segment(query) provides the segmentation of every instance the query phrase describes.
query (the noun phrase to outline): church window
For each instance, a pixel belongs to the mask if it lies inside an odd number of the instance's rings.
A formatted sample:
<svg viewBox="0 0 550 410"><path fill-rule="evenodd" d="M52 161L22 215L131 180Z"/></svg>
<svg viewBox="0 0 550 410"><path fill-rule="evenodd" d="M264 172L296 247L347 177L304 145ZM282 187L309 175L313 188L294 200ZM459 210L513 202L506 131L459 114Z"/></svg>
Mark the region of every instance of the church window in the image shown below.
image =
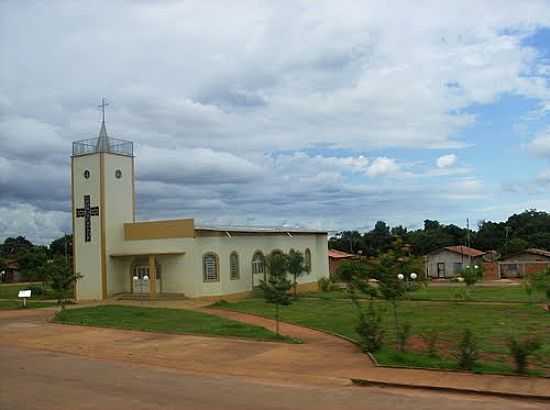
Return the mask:
<svg viewBox="0 0 550 410"><path fill-rule="evenodd" d="M212 253L208 253L203 256L203 266L204 280L205 282L214 281L219 281L219 269L218 258L216 254Z"/></svg>
<svg viewBox="0 0 550 410"><path fill-rule="evenodd" d="M118 168L115 172L115 176L117 179L121 179L122 177L122 171L119 169Z"/></svg>
<svg viewBox="0 0 550 410"><path fill-rule="evenodd" d="M252 259L252 273L254 274L265 273L265 259L263 254L261 251L257 251L254 255Z"/></svg>
<svg viewBox="0 0 550 410"><path fill-rule="evenodd" d="M230 258L230 278L236 280L234 279L239 279L240 274L239 263L239 258L238 253L234 251L234 252L231 253Z"/></svg>
<svg viewBox="0 0 550 410"><path fill-rule="evenodd" d="M90 177L90 172L89 170L85 170L83 174L85 179L89 179Z"/></svg>
<svg viewBox="0 0 550 410"><path fill-rule="evenodd" d="M306 272L311 272L312 263L311 260L311 252L309 248L305 250L304 255L304 262Z"/></svg>

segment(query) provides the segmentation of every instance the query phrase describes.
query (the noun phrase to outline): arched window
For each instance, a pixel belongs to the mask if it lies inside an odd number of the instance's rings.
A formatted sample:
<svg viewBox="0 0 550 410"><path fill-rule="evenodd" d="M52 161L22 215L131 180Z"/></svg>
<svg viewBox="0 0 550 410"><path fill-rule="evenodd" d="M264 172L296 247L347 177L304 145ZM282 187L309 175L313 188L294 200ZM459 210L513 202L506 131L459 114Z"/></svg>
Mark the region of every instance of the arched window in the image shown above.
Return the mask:
<svg viewBox="0 0 550 410"><path fill-rule="evenodd" d="M309 248L307 248L304 253L304 264L306 272L311 272L311 265L312 267L311 260L311 252Z"/></svg>
<svg viewBox="0 0 550 410"><path fill-rule="evenodd" d="M205 282L218 281L219 279L219 269L218 256L214 253L208 253L203 256L203 278Z"/></svg>
<svg viewBox="0 0 550 410"><path fill-rule="evenodd" d="M233 279L239 279L240 274L239 261L239 257L237 252L233 251L230 255L230 278Z"/></svg>
<svg viewBox="0 0 550 410"><path fill-rule="evenodd" d="M260 251L258 251L254 253L252 260L252 273L255 274L265 273L265 259L263 253Z"/></svg>

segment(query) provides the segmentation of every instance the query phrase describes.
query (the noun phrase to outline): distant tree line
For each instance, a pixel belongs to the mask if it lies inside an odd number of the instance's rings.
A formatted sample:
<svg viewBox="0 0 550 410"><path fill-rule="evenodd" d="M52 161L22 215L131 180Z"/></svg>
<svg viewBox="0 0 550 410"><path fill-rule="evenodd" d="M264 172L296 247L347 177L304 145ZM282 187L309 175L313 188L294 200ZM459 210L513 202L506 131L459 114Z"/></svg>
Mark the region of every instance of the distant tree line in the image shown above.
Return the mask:
<svg viewBox="0 0 550 410"><path fill-rule="evenodd" d="M53 241L47 246L34 244L23 236L11 237L6 238L3 244L0 244L0 270L3 270L9 263L14 262L18 264L20 273L24 279L31 281L44 281L48 275L48 270L54 265L66 264L67 266L71 266L72 252L72 235L66 235Z"/></svg>
<svg viewBox="0 0 550 410"><path fill-rule="evenodd" d="M409 245L413 255L422 255L439 248L452 245L465 245L485 251L494 250L503 255L514 253L532 247L550 250L550 214L543 211L527 210L521 213L512 215L504 222L480 221L477 225L477 230L465 228L452 224L443 224L436 220L425 219L423 228L415 230L409 230L401 225L392 227L382 221L378 221L372 230L362 233L355 231L343 231L329 238L329 248L355 253L361 253L366 256L376 256L386 253L392 249L397 238L402 243Z"/></svg>

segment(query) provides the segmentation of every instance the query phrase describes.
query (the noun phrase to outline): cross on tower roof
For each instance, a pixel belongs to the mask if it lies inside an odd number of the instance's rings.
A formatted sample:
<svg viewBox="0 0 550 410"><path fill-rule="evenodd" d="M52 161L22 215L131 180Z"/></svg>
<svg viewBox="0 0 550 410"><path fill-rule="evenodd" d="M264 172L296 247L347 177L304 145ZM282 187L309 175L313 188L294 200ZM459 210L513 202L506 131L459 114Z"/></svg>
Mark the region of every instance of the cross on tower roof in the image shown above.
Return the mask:
<svg viewBox="0 0 550 410"><path fill-rule="evenodd" d="M103 96L102 98L102 103L97 107L102 109L102 121L104 124L105 120L105 107L109 105L109 102L108 104Z"/></svg>
<svg viewBox="0 0 550 410"><path fill-rule="evenodd" d="M103 97L102 99L102 103L97 107L102 109L102 122L97 142L96 147L96 152L110 152L110 140L107 133L105 123L105 107L109 105Z"/></svg>

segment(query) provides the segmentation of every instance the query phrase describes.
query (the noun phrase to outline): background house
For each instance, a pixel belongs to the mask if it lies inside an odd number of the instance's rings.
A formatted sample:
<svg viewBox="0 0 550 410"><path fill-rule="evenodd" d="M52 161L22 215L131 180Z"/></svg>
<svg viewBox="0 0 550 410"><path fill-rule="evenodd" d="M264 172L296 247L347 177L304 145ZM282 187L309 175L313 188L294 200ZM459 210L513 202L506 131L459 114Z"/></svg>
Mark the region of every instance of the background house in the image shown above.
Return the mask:
<svg viewBox="0 0 550 410"><path fill-rule="evenodd" d="M19 268L19 265L16 260L9 259L5 261L5 268L0 270L0 282L14 282L21 281L22 279Z"/></svg>
<svg viewBox="0 0 550 410"><path fill-rule="evenodd" d="M530 248L523 251L501 258L497 263L498 268L497 273L499 279L506 278L518 278L523 277L527 274L536 273L550 267L550 252L542 249Z"/></svg>
<svg viewBox="0 0 550 410"><path fill-rule="evenodd" d="M451 278L459 275L464 267L470 265L481 265L485 252L466 246L458 245L444 247L431 252L425 256L426 270L426 274L428 278Z"/></svg>
<svg viewBox="0 0 550 410"><path fill-rule="evenodd" d="M350 260L356 257L355 255L341 251L337 250L330 249L328 250L329 264L329 269L330 277L333 277L341 263L346 260Z"/></svg>

